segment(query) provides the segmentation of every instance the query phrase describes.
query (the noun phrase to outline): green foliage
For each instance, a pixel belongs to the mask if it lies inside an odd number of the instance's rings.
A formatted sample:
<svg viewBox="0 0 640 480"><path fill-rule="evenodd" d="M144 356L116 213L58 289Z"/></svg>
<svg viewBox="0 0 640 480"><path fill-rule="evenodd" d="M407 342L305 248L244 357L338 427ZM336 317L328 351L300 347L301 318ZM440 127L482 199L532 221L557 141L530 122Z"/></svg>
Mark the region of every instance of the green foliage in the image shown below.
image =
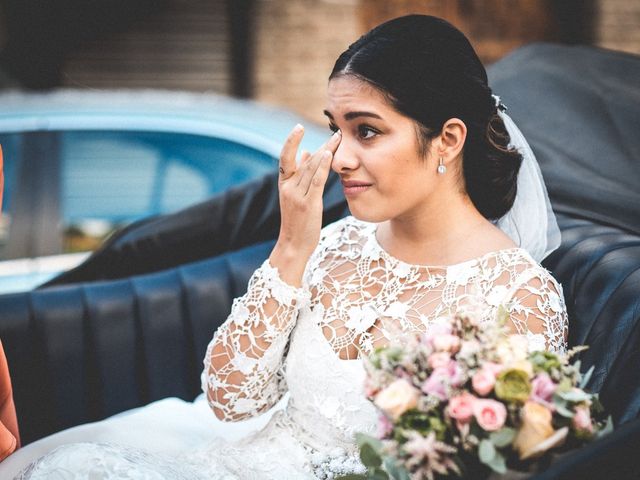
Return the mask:
<svg viewBox="0 0 640 480"><path fill-rule="evenodd" d="M370 443L364 443L360 448L360 458L363 464L367 467L379 467L382 463L382 459L378 453Z"/></svg>
<svg viewBox="0 0 640 480"><path fill-rule="evenodd" d="M361 448L365 444L370 444L375 450L379 452L382 448L382 442L378 439L372 436L366 434L360 433L356 433L355 437L357 445Z"/></svg>
<svg viewBox="0 0 640 480"><path fill-rule="evenodd" d="M498 448L502 448L510 445L513 441L516 435L516 430L508 427L504 427L498 431L490 433L489 439L494 446Z"/></svg>
<svg viewBox="0 0 640 480"><path fill-rule="evenodd" d="M391 478L395 480L411 480L409 474L394 458L390 457L386 457L383 462L384 468Z"/></svg>
<svg viewBox="0 0 640 480"><path fill-rule="evenodd" d="M592 375L594 371L595 367L593 364L590 369L583 375L578 388L582 389L586 388L586 386L591 378Z"/></svg>
<svg viewBox="0 0 640 480"><path fill-rule="evenodd" d="M613 431L614 428L612 418L611 416L608 416L605 425L597 434L597 438L599 438L609 434Z"/></svg>
<svg viewBox="0 0 640 480"><path fill-rule="evenodd" d="M447 427L446 423L439 417L429 412L420 411L416 409L412 409L403 414L398 421L397 425L398 435L402 436L402 430L413 430L418 432L425 436L430 432L434 432L438 440L444 440L446 435Z"/></svg>
<svg viewBox="0 0 640 480"><path fill-rule="evenodd" d="M579 390L569 390L571 391L557 393L559 397L569 402L576 403L586 402L590 400L591 395L583 391Z"/></svg>
<svg viewBox="0 0 640 480"><path fill-rule="evenodd" d="M381 468L377 467L372 470L373 471L368 472L367 479L370 480L389 480L389 475Z"/></svg>
<svg viewBox="0 0 640 480"><path fill-rule="evenodd" d="M504 456L497 450L492 442L486 438L480 441L478 452L480 461L496 472L502 474L506 472L506 462Z"/></svg>
<svg viewBox="0 0 640 480"><path fill-rule="evenodd" d="M551 375L554 369L559 369L562 365L561 359L555 354L551 352L543 351L535 351L529 356L530 360L533 365L535 372L543 371Z"/></svg>

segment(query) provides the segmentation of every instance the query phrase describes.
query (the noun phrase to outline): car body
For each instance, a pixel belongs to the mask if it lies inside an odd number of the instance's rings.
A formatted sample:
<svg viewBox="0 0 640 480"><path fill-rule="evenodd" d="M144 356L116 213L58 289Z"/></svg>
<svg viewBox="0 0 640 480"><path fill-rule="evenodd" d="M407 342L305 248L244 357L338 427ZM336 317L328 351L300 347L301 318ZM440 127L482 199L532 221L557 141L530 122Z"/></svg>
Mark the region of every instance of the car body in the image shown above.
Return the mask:
<svg viewBox="0 0 640 480"><path fill-rule="evenodd" d="M49 93L8 92L0 95L0 138L5 160L5 199L0 223L0 292L27 290L78 264L113 231L140 218L176 211L243 182L260 176L275 169L282 142L295 123L305 123L306 133L302 147L312 151L326 139L329 131L284 110L216 95L169 91L90 91L62 90Z"/></svg>

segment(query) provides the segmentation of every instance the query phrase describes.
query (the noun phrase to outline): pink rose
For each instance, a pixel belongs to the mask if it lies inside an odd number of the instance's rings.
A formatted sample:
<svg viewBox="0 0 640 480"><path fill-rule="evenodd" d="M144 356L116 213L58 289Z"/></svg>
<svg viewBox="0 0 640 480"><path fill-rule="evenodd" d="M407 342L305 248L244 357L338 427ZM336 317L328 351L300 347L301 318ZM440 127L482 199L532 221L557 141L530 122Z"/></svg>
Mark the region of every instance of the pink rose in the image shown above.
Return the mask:
<svg viewBox="0 0 640 480"><path fill-rule="evenodd" d="M441 400L445 400L447 397L447 390L446 388L448 373L446 368L441 367L434 370L430 376L426 379L421 388L422 392L433 396Z"/></svg>
<svg viewBox="0 0 640 480"><path fill-rule="evenodd" d="M544 403L546 403L550 401L557 387L546 372L540 372L531 382L531 399L537 401Z"/></svg>
<svg viewBox="0 0 640 480"><path fill-rule="evenodd" d="M460 348L460 339L458 336L450 334L440 334L434 336L432 340L433 346L437 351L444 352L449 352L453 353L457 352Z"/></svg>
<svg viewBox="0 0 640 480"><path fill-rule="evenodd" d="M378 386L375 385L369 377L365 378L364 387L365 394L367 397L372 398L377 394L379 390Z"/></svg>
<svg viewBox="0 0 640 480"><path fill-rule="evenodd" d="M451 359L449 352L437 352L432 354L428 357L428 361L429 367L435 370L439 368L446 367L449 363Z"/></svg>
<svg viewBox="0 0 640 480"><path fill-rule="evenodd" d="M386 415L379 415L378 419L377 430L376 435L378 439L383 439L392 432L393 428L393 423L388 419Z"/></svg>
<svg viewBox="0 0 640 480"><path fill-rule="evenodd" d="M590 432L588 433L593 433L593 425L591 420L589 408L584 406L580 406L576 408L576 412L573 418L573 424L576 430L580 430Z"/></svg>
<svg viewBox="0 0 640 480"><path fill-rule="evenodd" d="M412 377L404 368L400 367L396 367L394 370L394 373L396 377L404 379L411 383L412 379Z"/></svg>
<svg viewBox="0 0 640 480"><path fill-rule="evenodd" d="M492 362L485 362L482 364L482 368L489 371L493 373L494 377L498 378L497 377L505 368L503 365Z"/></svg>
<svg viewBox="0 0 640 480"><path fill-rule="evenodd" d="M495 384L496 378L493 372L488 369L483 367L474 374L472 378L472 385L475 392L482 396L488 395L492 390Z"/></svg>
<svg viewBox="0 0 640 480"><path fill-rule="evenodd" d="M449 416L454 419L460 424L464 424L469 422L473 415L473 406L477 398L467 392L465 392L460 395L454 396L449 400L448 411Z"/></svg>
<svg viewBox="0 0 640 480"><path fill-rule="evenodd" d="M462 368L455 360L451 360L446 368L448 379L449 384L454 387L458 387L463 384L466 379Z"/></svg>
<svg viewBox="0 0 640 480"><path fill-rule="evenodd" d="M477 399L473 404L473 413L480 427L486 431L495 431L500 429L505 423L507 412L503 403L490 399Z"/></svg>
<svg viewBox="0 0 640 480"><path fill-rule="evenodd" d="M451 334L451 327L446 324L432 324L429 328L427 332L422 336L422 343L430 347L433 347L433 343L436 337L443 335L447 335Z"/></svg>

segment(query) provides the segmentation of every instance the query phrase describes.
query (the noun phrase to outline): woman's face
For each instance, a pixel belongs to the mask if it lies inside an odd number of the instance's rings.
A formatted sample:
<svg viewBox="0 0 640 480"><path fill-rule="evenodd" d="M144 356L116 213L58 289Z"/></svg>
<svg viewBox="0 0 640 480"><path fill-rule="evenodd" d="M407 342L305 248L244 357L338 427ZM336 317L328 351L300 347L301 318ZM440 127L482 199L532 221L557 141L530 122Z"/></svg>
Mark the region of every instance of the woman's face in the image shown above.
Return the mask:
<svg viewBox="0 0 640 480"><path fill-rule="evenodd" d="M342 138L333 160L332 167L341 177L346 198L351 212L355 217L365 221L378 223L386 220L420 215L428 207L436 186L437 156L432 154L422 155L419 147L416 122L395 110L378 90L365 82L348 75L335 78L329 82L326 113L332 130L341 129Z"/></svg>

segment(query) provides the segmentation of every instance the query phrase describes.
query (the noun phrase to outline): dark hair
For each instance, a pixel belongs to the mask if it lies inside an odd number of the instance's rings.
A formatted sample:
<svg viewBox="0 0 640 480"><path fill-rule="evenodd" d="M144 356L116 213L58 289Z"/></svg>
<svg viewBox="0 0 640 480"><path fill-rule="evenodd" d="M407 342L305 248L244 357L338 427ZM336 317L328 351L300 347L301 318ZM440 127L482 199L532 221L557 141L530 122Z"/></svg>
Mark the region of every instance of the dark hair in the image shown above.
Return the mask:
<svg viewBox="0 0 640 480"><path fill-rule="evenodd" d="M399 112L418 122L420 133L419 138L421 146L425 151L431 139L440 133L445 122L451 118L460 118L468 129L463 151L463 176L465 190L480 213L488 219L496 219L505 214L512 206L516 195L517 176L523 157L514 149L508 147L510 139L498 112L488 84L486 71L470 43L463 33L447 22L436 17L421 15L410 15L391 20L376 27L351 45L336 61L330 79L344 75L352 75L373 85L384 95Z"/></svg>

